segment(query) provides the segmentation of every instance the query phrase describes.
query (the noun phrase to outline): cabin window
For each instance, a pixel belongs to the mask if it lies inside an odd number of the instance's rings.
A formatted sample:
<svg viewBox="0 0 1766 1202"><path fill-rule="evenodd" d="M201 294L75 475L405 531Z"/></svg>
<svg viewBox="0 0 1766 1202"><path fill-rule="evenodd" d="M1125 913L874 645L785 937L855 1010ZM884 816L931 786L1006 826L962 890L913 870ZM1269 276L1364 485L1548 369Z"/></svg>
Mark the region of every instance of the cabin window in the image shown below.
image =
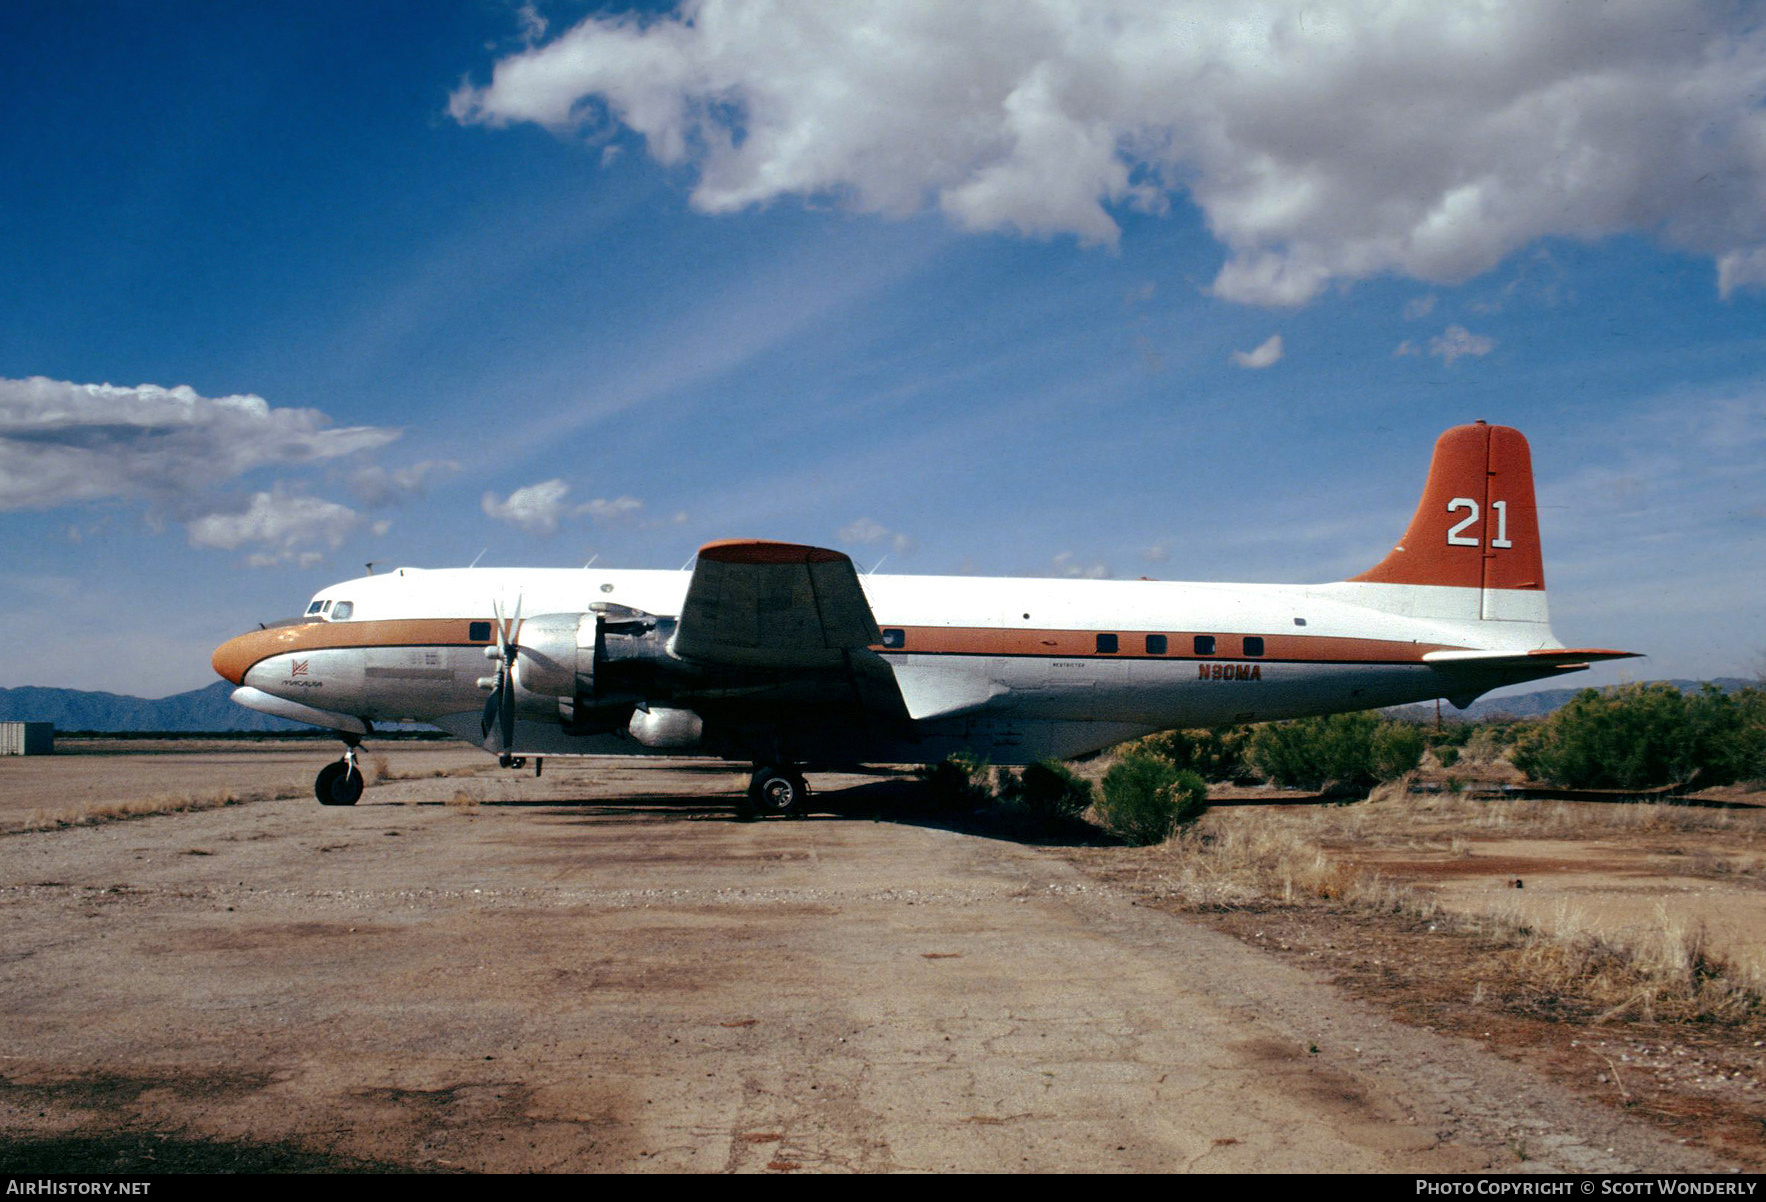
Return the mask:
<svg viewBox="0 0 1766 1202"><path fill-rule="evenodd" d="M1096 639L1096 651L1100 654L1114 654L1118 652L1118 635L1113 633L1107 634L1097 634Z"/></svg>
<svg viewBox="0 0 1766 1202"><path fill-rule="evenodd" d="M1245 656L1250 657L1262 656L1265 650L1263 637L1258 636L1249 636L1244 639L1243 647Z"/></svg>
<svg viewBox="0 0 1766 1202"><path fill-rule="evenodd" d="M1166 655L1168 645L1167 636L1160 634L1146 636L1146 652L1150 655Z"/></svg>
<svg viewBox="0 0 1766 1202"><path fill-rule="evenodd" d="M882 630L882 646L887 649L902 649L905 644L905 633L904 629L891 628Z"/></svg>
<svg viewBox="0 0 1766 1202"><path fill-rule="evenodd" d="M1215 654L1215 637L1211 635L1196 635L1194 639L1194 654L1201 656L1210 656Z"/></svg>
<svg viewBox="0 0 1766 1202"><path fill-rule="evenodd" d="M333 620L341 621L350 619L353 612L353 603L346 601L341 601L336 603L330 615Z"/></svg>
<svg viewBox="0 0 1766 1202"><path fill-rule="evenodd" d="M492 625L489 621L477 621L469 623L468 636L469 640L475 642L487 642L491 639Z"/></svg>

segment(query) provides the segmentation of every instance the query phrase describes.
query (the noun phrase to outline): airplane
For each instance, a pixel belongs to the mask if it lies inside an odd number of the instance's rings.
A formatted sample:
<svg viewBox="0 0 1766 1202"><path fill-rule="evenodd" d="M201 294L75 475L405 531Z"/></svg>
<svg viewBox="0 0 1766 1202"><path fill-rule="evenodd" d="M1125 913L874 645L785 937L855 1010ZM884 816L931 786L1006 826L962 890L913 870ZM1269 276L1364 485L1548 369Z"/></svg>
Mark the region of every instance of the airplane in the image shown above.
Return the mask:
<svg viewBox="0 0 1766 1202"><path fill-rule="evenodd" d="M762 540L723 540L702 546L690 570L402 568L321 589L301 617L260 627L221 644L212 662L242 706L336 731L346 749L314 782L322 804L353 805L364 790L356 750L378 721L420 720L482 747L510 768L549 755L709 755L754 765L743 815L796 815L808 806L807 771L932 761L966 750L1002 766L1074 757L1157 731L1320 715L1443 698L1462 708L1490 689L1582 670L1632 652L1564 646L1549 628L1529 445L1517 429L1478 421L1439 436L1422 497L1402 540L1374 567L1348 580L1310 585L859 575L847 554L820 547Z"/></svg>

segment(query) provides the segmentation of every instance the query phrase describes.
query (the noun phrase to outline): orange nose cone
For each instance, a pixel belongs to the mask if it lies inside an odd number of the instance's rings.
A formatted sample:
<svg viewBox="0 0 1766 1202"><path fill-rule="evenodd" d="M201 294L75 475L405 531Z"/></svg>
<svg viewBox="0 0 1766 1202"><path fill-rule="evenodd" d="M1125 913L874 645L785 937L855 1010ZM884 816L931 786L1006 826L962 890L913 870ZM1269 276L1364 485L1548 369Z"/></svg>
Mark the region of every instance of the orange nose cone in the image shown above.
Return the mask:
<svg viewBox="0 0 1766 1202"><path fill-rule="evenodd" d="M237 685L242 684L245 673L265 655L261 638L263 630L235 637L214 650L211 660L214 670L223 678Z"/></svg>

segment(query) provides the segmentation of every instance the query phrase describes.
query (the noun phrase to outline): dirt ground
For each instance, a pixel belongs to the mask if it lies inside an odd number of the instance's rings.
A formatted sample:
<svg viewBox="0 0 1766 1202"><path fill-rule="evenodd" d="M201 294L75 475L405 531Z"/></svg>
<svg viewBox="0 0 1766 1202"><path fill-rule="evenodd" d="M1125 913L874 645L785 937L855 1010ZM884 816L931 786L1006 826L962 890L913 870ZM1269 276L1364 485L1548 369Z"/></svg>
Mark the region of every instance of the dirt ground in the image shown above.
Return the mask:
<svg viewBox="0 0 1766 1202"><path fill-rule="evenodd" d="M912 781L818 777L818 811L804 821L735 822L730 808L744 778L725 766L549 761L543 779L511 773L385 781L349 810L297 798L0 837L0 1161L9 1171L231 1169L603 1170L1700 1171L1727 1164L1462 1037L1399 1022L1327 981L1328 971L1155 906L1069 862L1108 849L1029 845L996 828L917 819ZM257 788L248 766L226 765L241 791Z"/></svg>
<svg viewBox="0 0 1766 1202"><path fill-rule="evenodd" d="M1734 787L1666 801L1635 804L1420 797L1389 787L1372 800L1339 805L1264 788L1231 789L1189 837L1155 849L1074 849L1069 856L1090 875L1291 961L1319 968L1339 987L1422 1029L1468 1037L1588 1097L1755 1171L1766 1169L1766 1017L1759 1000L1766 973L1766 795ZM1689 986L1657 988L1680 978Z"/></svg>
<svg viewBox="0 0 1766 1202"><path fill-rule="evenodd" d="M75 813L88 808L149 799L203 798L223 792L249 798L311 796L312 782L319 765L340 755L341 745L327 740L59 738L54 756L0 756L0 832L19 825L33 817ZM484 769L495 762L481 750L450 741L389 741L369 744L363 758L364 769L413 776Z"/></svg>

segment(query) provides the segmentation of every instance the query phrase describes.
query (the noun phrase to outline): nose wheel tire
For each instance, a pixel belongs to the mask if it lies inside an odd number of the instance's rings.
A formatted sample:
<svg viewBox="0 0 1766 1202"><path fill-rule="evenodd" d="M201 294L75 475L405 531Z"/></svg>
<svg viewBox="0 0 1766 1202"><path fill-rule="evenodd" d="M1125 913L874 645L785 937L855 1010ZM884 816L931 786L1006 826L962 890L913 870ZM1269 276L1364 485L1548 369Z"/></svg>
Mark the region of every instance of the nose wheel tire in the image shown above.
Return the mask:
<svg viewBox="0 0 1766 1202"><path fill-rule="evenodd" d="M315 795L321 804L331 806L353 806L359 799L364 789L364 781L360 770L348 760L339 760L326 765L318 774L314 786Z"/></svg>
<svg viewBox="0 0 1766 1202"><path fill-rule="evenodd" d="M754 773L744 801L738 810L746 817L781 816L800 816L807 808L810 789L802 774L787 770L768 767L759 769Z"/></svg>

